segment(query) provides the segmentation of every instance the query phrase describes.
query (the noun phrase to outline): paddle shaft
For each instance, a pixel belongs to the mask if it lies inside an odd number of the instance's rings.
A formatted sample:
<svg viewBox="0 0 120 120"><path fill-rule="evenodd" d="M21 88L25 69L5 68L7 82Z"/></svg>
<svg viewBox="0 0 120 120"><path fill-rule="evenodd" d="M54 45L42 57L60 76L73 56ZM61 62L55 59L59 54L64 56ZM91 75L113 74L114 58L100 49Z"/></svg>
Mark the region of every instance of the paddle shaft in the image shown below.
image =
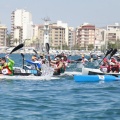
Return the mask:
<svg viewBox="0 0 120 120"><path fill-rule="evenodd" d="M24 55L25 54L21 53L22 59L22 67L24 70Z"/></svg>

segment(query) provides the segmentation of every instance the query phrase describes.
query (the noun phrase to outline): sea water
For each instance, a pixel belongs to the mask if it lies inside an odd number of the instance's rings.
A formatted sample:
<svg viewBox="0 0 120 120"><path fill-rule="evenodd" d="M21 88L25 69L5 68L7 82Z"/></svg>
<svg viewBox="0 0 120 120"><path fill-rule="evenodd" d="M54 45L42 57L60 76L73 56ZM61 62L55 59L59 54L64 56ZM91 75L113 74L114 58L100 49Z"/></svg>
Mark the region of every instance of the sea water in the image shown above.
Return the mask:
<svg viewBox="0 0 120 120"><path fill-rule="evenodd" d="M73 80L73 76L69 76L65 75L67 76L62 76L58 79L50 80L37 80L39 81L33 80L1 80L0 83L0 120L120 120L120 82L118 81L114 82L102 83L78 83ZM15 66L22 66L22 59L20 55L18 54L19 55L12 54L14 55L9 56L16 61ZM70 64L68 69L66 70L71 72L74 71L80 71L80 68L76 68L76 64ZM30 55L25 55L26 59L30 59Z"/></svg>

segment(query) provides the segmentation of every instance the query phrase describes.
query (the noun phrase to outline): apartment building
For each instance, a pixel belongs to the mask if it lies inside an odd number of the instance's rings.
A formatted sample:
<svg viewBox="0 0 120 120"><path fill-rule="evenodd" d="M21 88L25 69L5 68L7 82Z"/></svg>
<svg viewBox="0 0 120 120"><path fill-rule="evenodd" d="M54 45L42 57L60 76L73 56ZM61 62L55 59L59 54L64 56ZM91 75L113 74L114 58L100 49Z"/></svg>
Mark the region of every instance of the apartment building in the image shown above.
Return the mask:
<svg viewBox="0 0 120 120"><path fill-rule="evenodd" d="M55 48L60 47L62 50L62 46L68 43L65 42L65 28L61 27L62 26L58 26L54 24L53 24L51 25L50 26L51 29L50 34L50 40L51 46Z"/></svg>
<svg viewBox="0 0 120 120"><path fill-rule="evenodd" d="M72 46L73 48L75 44L75 31L73 27L69 27L68 30L68 46L71 50Z"/></svg>
<svg viewBox="0 0 120 120"><path fill-rule="evenodd" d="M39 25L38 30L38 40L41 46L42 45L43 47L45 40L46 39L44 38L49 39L49 43L51 47L56 48L61 48L61 50L64 45L68 45L68 27L66 23L62 23L61 21L57 21L57 23L48 24L50 25L48 26L49 30L48 33L49 31L49 36L47 36L46 35L45 25L41 24L43 25ZM45 37L49 37L47 38Z"/></svg>
<svg viewBox="0 0 120 120"><path fill-rule="evenodd" d="M6 46L6 40L7 28L5 25L0 24L0 46Z"/></svg>
<svg viewBox="0 0 120 120"><path fill-rule="evenodd" d="M113 44L117 41L119 40L120 42L120 25L117 23L114 24L116 25L108 25L107 27L106 34L106 38L107 42L113 43Z"/></svg>
<svg viewBox="0 0 120 120"><path fill-rule="evenodd" d="M89 23L84 23L83 25L79 26L76 30L76 44L79 45L80 48L84 49L90 45L90 44L94 45L95 43L95 25L87 24Z"/></svg>
<svg viewBox="0 0 120 120"><path fill-rule="evenodd" d="M33 33L33 28L32 17L31 13L23 9L18 9L16 10L11 13L11 36L12 38L10 43L12 47L13 46L22 42L24 41L22 40L30 39L28 40L32 39Z"/></svg>
<svg viewBox="0 0 120 120"><path fill-rule="evenodd" d="M105 45L105 29L97 28L95 28L95 40L94 49L97 50L101 50L101 48L103 45L104 43Z"/></svg>

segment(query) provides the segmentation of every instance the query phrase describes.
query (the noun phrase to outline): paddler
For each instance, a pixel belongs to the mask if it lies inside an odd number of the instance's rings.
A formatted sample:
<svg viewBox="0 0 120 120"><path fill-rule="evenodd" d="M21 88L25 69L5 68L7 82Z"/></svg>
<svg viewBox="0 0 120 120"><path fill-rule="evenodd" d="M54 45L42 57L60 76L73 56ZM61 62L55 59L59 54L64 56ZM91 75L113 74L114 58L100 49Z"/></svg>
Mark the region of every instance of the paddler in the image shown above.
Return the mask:
<svg viewBox="0 0 120 120"><path fill-rule="evenodd" d="M84 64L86 63L84 62L88 62L88 59L85 58L84 54L81 56L82 58L81 62Z"/></svg>
<svg viewBox="0 0 120 120"><path fill-rule="evenodd" d="M37 74L35 75L40 76L41 74L41 65L39 61L38 60L36 55L33 55L31 59L32 60L24 60L28 63L31 64L31 69L33 70L37 70Z"/></svg>
<svg viewBox="0 0 120 120"><path fill-rule="evenodd" d="M60 73L64 73L65 71L65 65L61 58L60 57L56 57L53 61L52 59L50 65L54 67L54 74L52 75L60 75Z"/></svg>
<svg viewBox="0 0 120 120"><path fill-rule="evenodd" d="M1 58L0 60L0 64L1 64L0 68L2 75L13 75L13 71L14 61L12 59L11 60L7 54L6 56ZM9 62L7 64L6 60L7 58Z"/></svg>
<svg viewBox="0 0 120 120"><path fill-rule="evenodd" d="M110 72L117 73L119 73L119 64L115 58L113 56L110 61Z"/></svg>
<svg viewBox="0 0 120 120"><path fill-rule="evenodd" d="M103 59L103 63L100 67L100 70L105 73L111 72L110 71L110 67L109 60L106 58Z"/></svg>
<svg viewBox="0 0 120 120"><path fill-rule="evenodd" d="M92 62L93 62L94 58L93 60L93 55L91 53L90 56L89 61Z"/></svg>

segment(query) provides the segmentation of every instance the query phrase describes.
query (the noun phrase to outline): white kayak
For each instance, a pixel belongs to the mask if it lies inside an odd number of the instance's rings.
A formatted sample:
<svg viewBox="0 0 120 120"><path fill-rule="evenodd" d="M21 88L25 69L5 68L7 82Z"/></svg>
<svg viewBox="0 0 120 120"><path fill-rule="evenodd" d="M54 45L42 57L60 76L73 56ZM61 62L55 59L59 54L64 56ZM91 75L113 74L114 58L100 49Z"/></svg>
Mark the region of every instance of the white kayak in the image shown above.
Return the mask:
<svg viewBox="0 0 120 120"><path fill-rule="evenodd" d="M111 75L115 76L116 75L120 76L120 72L118 73L105 73L101 71L100 70L100 69L87 68L83 67L82 70L82 75Z"/></svg>
<svg viewBox="0 0 120 120"><path fill-rule="evenodd" d="M60 78L57 77L49 76L45 75L47 76L36 76L32 75L26 76L21 76L17 75L11 76L5 75L1 75L0 78L0 80L52 80L56 79L55 80Z"/></svg>
<svg viewBox="0 0 120 120"><path fill-rule="evenodd" d="M63 74L62 72L60 76L69 76L80 75L81 73L82 72L71 71L73 72L67 71L66 70Z"/></svg>

